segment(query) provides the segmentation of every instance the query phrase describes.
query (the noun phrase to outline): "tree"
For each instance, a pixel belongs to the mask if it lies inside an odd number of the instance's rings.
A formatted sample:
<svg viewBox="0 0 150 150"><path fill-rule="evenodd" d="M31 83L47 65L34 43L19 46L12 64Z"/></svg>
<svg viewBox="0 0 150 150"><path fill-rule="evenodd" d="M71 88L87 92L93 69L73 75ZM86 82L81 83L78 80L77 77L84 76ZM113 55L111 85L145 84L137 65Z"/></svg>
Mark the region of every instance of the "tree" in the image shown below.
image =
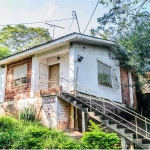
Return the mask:
<svg viewBox="0 0 150 150"><path fill-rule="evenodd" d="M0 59L2 59L2 58L10 55L11 53L11 51L7 48L8 47L0 46Z"/></svg>
<svg viewBox="0 0 150 150"><path fill-rule="evenodd" d="M29 48L36 46L43 43L47 42L51 40L50 34L47 29L36 27L37 28L31 27L27 27L24 25L22 25L10 26L9 25L5 27L0 31L0 44L6 47L12 51L15 52L22 51Z"/></svg>
<svg viewBox="0 0 150 150"><path fill-rule="evenodd" d="M123 33L118 36L119 37L117 41L125 48L128 55L131 59L133 61L129 61L130 65L134 67L138 70L139 73L143 73L150 70L147 69L148 65L150 65L150 18L144 17L139 17L135 19L133 23L135 24L127 30L123 32ZM146 14L150 15L149 13Z"/></svg>
<svg viewBox="0 0 150 150"><path fill-rule="evenodd" d="M91 29L91 33L94 35L98 34L104 38L107 38L112 39L112 38L116 39L115 34L124 30L127 29L133 25L135 19L139 17L145 17L150 18L150 15L146 13L143 11L147 5L150 1L150 0L111 0L100 0L100 2L102 5L109 6L109 12L105 14L101 17L97 19L97 22L100 24L97 29Z"/></svg>

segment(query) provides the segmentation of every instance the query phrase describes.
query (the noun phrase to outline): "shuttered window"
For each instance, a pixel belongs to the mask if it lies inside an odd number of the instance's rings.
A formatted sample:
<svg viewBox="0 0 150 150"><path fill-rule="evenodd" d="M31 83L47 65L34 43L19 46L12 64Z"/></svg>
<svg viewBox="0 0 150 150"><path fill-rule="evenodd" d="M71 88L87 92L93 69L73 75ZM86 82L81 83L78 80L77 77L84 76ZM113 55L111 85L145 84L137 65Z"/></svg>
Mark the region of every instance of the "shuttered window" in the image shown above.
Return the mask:
<svg viewBox="0 0 150 150"><path fill-rule="evenodd" d="M98 62L98 83L103 85L112 87L111 76L111 67L99 61Z"/></svg>
<svg viewBox="0 0 150 150"><path fill-rule="evenodd" d="M13 79L14 79L13 86L17 86L20 85L28 83L27 82L27 64L23 64L23 65L18 66L14 68Z"/></svg>

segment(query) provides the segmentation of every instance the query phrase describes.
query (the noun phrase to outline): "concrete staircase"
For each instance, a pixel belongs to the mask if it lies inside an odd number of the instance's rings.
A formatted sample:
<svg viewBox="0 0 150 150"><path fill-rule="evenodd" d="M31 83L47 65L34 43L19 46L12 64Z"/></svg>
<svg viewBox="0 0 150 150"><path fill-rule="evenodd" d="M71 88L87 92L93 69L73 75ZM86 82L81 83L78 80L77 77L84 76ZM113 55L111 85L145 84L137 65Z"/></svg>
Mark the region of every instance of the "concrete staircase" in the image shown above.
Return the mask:
<svg viewBox="0 0 150 150"><path fill-rule="evenodd" d="M137 115L137 114L122 107L120 107L113 103L109 103L109 106L107 107L104 106L100 99L98 100L94 100L94 98L90 99L80 96L74 95L76 94L71 94L63 91L59 96L61 98L67 102L71 104L75 107L89 115L89 116L106 125L106 126L125 138L139 146L141 148L146 149L150 149L150 135L147 131L147 129L144 129L139 126L137 126L137 123L131 123L131 121L127 119L126 120L124 116L121 116L121 112L125 109L124 112L126 112L126 113L134 116L135 121L137 121L137 117L138 118L142 117ZM112 108L116 107L116 110L118 111L113 111ZM145 122L143 123L147 123L149 122ZM121 108L121 110L118 109Z"/></svg>

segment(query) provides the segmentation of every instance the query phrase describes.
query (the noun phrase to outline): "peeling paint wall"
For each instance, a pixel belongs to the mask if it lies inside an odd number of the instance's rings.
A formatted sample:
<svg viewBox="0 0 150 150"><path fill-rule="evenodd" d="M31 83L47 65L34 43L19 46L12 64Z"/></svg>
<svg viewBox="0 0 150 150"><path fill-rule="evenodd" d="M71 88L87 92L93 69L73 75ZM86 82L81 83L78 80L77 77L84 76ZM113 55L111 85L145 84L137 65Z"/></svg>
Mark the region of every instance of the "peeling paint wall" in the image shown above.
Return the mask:
<svg viewBox="0 0 150 150"><path fill-rule="evenodd" d="M69 118L70 114L69 112L70 104L64 101L65 100L58 99L58 129L63 130L65 130L66 128L66 130L70 128Z"/></svg>
<svg viewBox="0 0 150 150"><path fill-rule="evenodd" d="M42 119L42 123L46 126L52 128L57 128L57 97L55 96L51 96L47 97L43 97L43 104Z"/></svg>

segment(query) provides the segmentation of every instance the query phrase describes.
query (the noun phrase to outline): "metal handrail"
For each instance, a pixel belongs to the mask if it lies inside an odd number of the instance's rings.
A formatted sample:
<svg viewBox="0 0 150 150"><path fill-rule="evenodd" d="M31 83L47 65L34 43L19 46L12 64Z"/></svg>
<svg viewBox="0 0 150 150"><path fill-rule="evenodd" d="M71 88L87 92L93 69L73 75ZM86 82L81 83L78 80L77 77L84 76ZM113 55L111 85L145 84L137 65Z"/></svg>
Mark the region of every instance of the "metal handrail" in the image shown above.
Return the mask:
<svg viewBox="0 0 150 150"><path fill-rule="evenodd" d="M109 118L113 120L123 126L135 132L135 130L126 125L111 117L105 113L97 109L91 105L90 105L77 97L75 95L71 94L64 90L63 91L74 97L80 101L83 101L81 102L87 105L88 106L93 108L91 109L94 109L100 113L103 114ZM136 127L138 128L136 129L140 129L144 131L146 135L146 136L137 131L138 134L148 139L150 139L150 137L147 136L147 133L149 133L150 135L150 132L146 132L146 131L139 127L138 127L135 125L124 119L117 115L119 117L124 120L128 123L129 123L133 125ZM116 115L116 114L106 108L103 107L103 106L96 103L96 105L97 105L103 108L113 114Z"/></svg>
<svg viewBox="0 0 150 150"><path fill-rule="evenodd" d="M108 103L112 104L113 103L117 108L118 106L117 105L121 106L122 108L128 110L125 112L129 112L127 113L131 112L135 114L136 115L138 116L135 116L144 121L145 121L146 118L147 122L148 120L149 122L146 123L149 123L150 125L150 120L150 119L147 118L135 112L120 104L119 104L112 100L107 100L105 99L100 95L96 92L92 90L77 82L74 83L70 81L63 78L60 78L74 85L75 84L77 84L83 87L84 88L85 88L90 91L94 93L96 93L96 95L93 95L99 99L101 99ZM134 114L129 113L132 115ZM120 110L120 107L119 108Z"/></svg>
<svg viewBox="0 0 150 150"><path fill-rule="evenodd" d="M103 102L103 104L107 103L125 112L129 115L129 114L133 117L135 118L135 124L133 124L121 117L117 115L111 111L105 108L104 110L106 110L110 112L112 114L120 118L128 123L136 128L136 135L139 134L149 139L149 137L147 137L147 133L148 134L150 133L148 132L147 131L147 124L150 124L150 122L147 121L150 121L149 119L145 117L140 115L129 109L120 105L119 106L122 106L120 107L119 108L118 105L116 102L112 101L105 100L104 98L101 98L96 95L93 96L91 93L93 92L96 93L98 92L93 91L88 88L87 88L80 84L76 82L74 82L74 83L63 78L60 79L63 80L67 81L67 82L72 84L74 87L75 92L75 96L77 96L77 93L81 93L79 92L78 92L77 88L79 88L77 85L81 85L83 87L81 88L80 86L80 88L86 90L84 89L88 89L90 92L88 94L90 97L90 108L92 108L91 102L92 100L91 96L93 97L97 97L99 100ZM145 126L146 130L139 127L137 122L137 118L145 123ZM138 129L139 129L144 132L146 133L146 136L142 134L139 131L138 133ZM96 105L99 105L101 108L102 106L98 104L96 102ZM132 128L128 127L126 127L130 129ZM116 120L115 120L115 121L119 122ZM120 121L119 123L121 124Z"/></svg>

